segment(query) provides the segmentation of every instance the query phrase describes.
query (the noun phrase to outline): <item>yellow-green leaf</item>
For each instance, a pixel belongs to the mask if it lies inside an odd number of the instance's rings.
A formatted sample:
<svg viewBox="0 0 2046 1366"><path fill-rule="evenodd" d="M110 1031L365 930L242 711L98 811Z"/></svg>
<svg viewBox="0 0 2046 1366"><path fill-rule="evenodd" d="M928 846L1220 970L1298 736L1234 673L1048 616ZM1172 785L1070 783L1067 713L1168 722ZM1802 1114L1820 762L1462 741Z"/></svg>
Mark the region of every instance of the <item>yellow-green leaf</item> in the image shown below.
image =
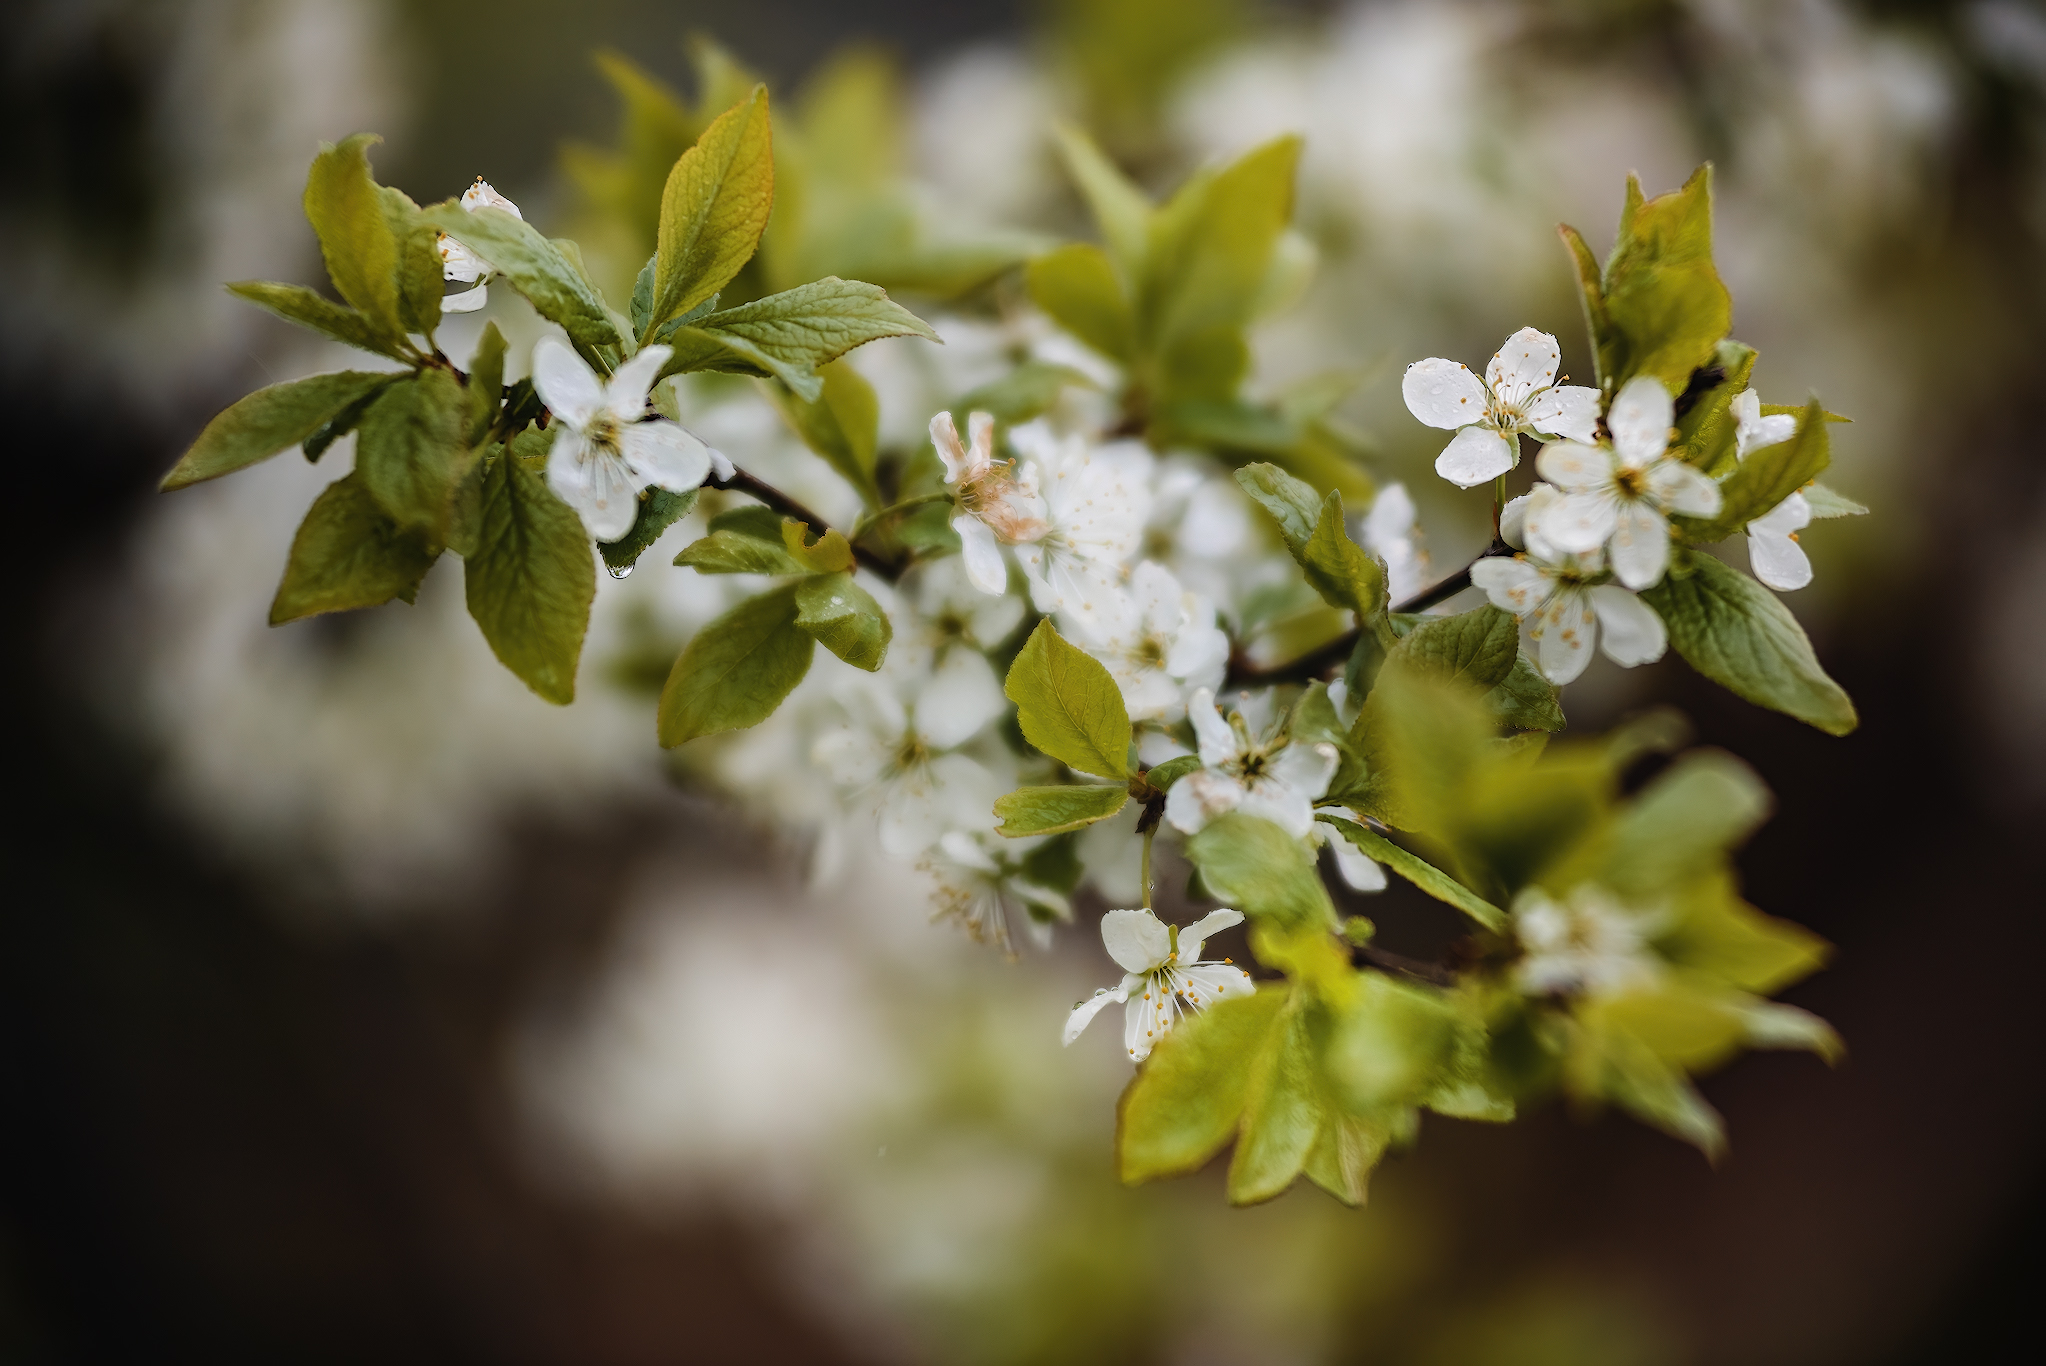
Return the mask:
<svg viewBox="0 0 2046 1366"><path fill-rule="evenodd" d="M1131 727L1120 690L1104 666L1084 652L1064 641L1048 619L1039 623L1012 664L1004 686L1005 695L1018 706L1020 726L1026 739L1038 750L1077 771L1119 780L1127 777Z"/></svg>
<svg viewBox="0 0 2046 1366"><path fill-rule="evenodd" d="M719 292L753 256L768 221L774 198L774 171L768 93L758 85L748 98L720 115L673 165L663 192L649 336L669 319L685 313Z"/></svg>

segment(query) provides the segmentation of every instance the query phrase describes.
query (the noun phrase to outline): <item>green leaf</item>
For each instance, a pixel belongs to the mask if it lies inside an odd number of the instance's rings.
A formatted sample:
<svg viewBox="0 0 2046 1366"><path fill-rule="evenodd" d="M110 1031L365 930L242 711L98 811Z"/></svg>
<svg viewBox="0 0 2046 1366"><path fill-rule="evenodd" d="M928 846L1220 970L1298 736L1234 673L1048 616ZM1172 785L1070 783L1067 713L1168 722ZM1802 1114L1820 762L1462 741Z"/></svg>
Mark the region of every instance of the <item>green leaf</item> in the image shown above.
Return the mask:
<svg viewBox="0 0 2046 1366"><path fill-rule="evenodd" d="M1379 1116L1361 1117L1330 1108L1325 1112L1322 1126L1302 1170L1309 1179L1343 1203L1355 1207L1365 1202L1369 1174L1399 1133L1394 1124Z"/></svg>
<svg viewBox="0 0 2046 1366"><path fill-rule="evenodd" d="M1711 520L1680 517L1675 522L1692 543L1710 543L1736 533L1750 522L1768 513L1823 472L1830 460L1829 436L1824 411L1815 398L1805 409L1794 435L1788 440L1750 453L1720 484L1723 510Z"/></svg>
<svg viewBox="0 0 2046 1366"><path fill-rule="evenodd" d="M316 435L326 424L366 398L370 398L399 377L389 373L343 371L270 386L244 397L213 419L159 485L166 492L237 471L271 457Z"/></svg>
<svg viewBox="0 0 2046 1366"><path fill-rule="evenodd" d="M1314 533L1295 556L1311 586L1332 606L1350 609L1367 621L1387 608L1385 576L1380 564L1349 538L1346 530L1341 492L1332 489L1323 500Z"/></svg>
<svg viewBox="0 0 2046 1366"><path fill-rule="evenodd" d="M1711 233L1711 167L1702 165L1681 190L1643 201L1638 180L1631 176L1618 239L1605 271L1602 291L1605 310L1624 358L1610 375L1615 387L1639 374L1655 375L1673 395L1684 392L1694 370L1710 364L1731 323L1731 300L1713 264Z"/></svg>
<svg viewBox="0 0 2046 1366"><path fill-rule="evenodd" d="M1314 534L1320 522L1323 499L1311 486L1270 464L1248 464L1235 471L1236 482L1275 518L1288 546L1304 546Z"/></svg>
<svg viewBox="0 0 2046 1366"><path fill-rule="evenodd" d="M1212 896L1252 917L1267 917L1284 924L1334 928L1335 912L1316 870L1314 856L1309 846L1270 821L1231 812L1211 822L1185 842L1186 855L1199 871L1202 883Z"/></svg>
<svg viewBox="0 0 2046 1366"><path fill-rule="evenodd" d="M1544 678L1532 660L1521 652L1505 679L1485 695L1485 706L1502 724L1519 729L1552 732L1564 730L1567 724L1560 702L1559 690Z"/></svg>
<svg viewBox="0 0 2046 1366"><path fill-rule="evenodd" d="M1622 341L1614 329L1605 307L1602 272L1595 257L1579 232L1569 225L1559 225L1559 233L1571 257L1580 285L1580 297L1593 350L1595 382L1602 386L1607 385L1620 359L1619 351Z"/></svg>
<svg viewBox="0 0 2046 1366"><path fill-rule="evenodd" d="M1679 1070L1660 1060L1643 1042L1622 1031L1604 1031L1593 1046L1599 1048L1601 1089L1606 1096L1645 1122L1699 1148L1714 1162L1725 1149L1724 1122Z"/></svg>
<svg viewBox="0 0 2046 1366"><path fill-rule="evenodd" d="M285 573L270 610L270 625L279 625L320 613L374 606L398 597L410 603L437 555L422 536L402 528L383 514L356 472L331 484L314 503L296 533Z"/></svg>
<svg viewBox="0 0 2046 1366"><path fill-rule="evenodd" d="M441 231L470 248L530 302L541 315L561 325L573 340L585 346L621 345L624 340L600 296L571 258L557 245L521 219L499 208L465 209L454 199L422 209L422 216Z"/></svg>
<svg viewBox="0 0 2046 1366"><path fill-rule="evenodd" d="M779 528L784 549L810 574L828 574L853 569L855 558L844 536L834 529L828 529L815 542L808 539L808 524L786 517Z"/></svg>
<svg viewBox="0 0 2046 1366"><path fill-rule="evenodd" d="M1080 828L1118 813L1129 799L1127 787L1100 785L1065 785L1020 788L998 799L993 809L1003 822L996 832L1009 837L1051 834Z"/></svg>
<svg viewBox="0 0 2046 1366"><path fill-rule="evenodd" d="M869 507L878 506L880 496L874 480L878 437L879 403L873 387L845 360L822 366L817 373L823 384L819 398L810 402L783 385L770 386L770 395L803 442L858 491Z"/></svg>
<svg viewBox="0 0 2046 1366"><path fill-rule="evenodd" d="M291 321L321 332L349 345L408 363L417 360L416 354L402 336L379 330L364 314L301 286L261 281L245 281L227 284L228 291Z"/></svg>
<svg viewBox="0 0 2046 1366"><path fill-rule="evenodd" d="M1732 400L1749 386L1757 356L1753 348L1727 338L1718 344L1711 368L1693 374L1693 384L1718 375L1717 381L1692 396L1691 406L1677 415L1675 445L1686 461L1717 478L1729 471L1737 460L1737 422L1731 411Z"/></svg>
<svg viewBox="0 0 2046 1366"><path fill-rule="evenodd" d="M1362 853L1388 867L1432 897L1464 912L1483 927L1495 930L1503 929L1506 917L1501 910L1426 861L1360 825L1322 812L1317 818L1334 828Z"/></svg>
<svg viewBox="0 0 2046 1366"><path fill-rule="evenodd" d="M1289 134L1257 147L1221 171L1193 176L1152 218L1139 306L1139 334L1156 354L1166 354L1178 340L1216 328L1240 329L1250 321L1269 274L1274 250L1292 215L1294 177L1302 139Z"/></svg>
<svg viewBox="0 0 2046 1366"><path fill-rule="evenodd" d="M1228 1172L1228 1196L1231 1203L1240 1206L1266 1201L1284 1192L1300 1173L1323 1125L1327 1109L1320 1093L1317 1052L1306 1018L1297 1001L1281 1015L1261 1050L1252 1059L1245 1089L1244 1118Z"/></svg>
<svg viewBox="0 0 2046 1366"><path fill-rule="evenodd" d="M340 295L364 317L374 334L395 344L403 344L405 329L399 313L398 284L398 247L367 159L367 148L382 140L374 134L355 134L337 145L323 144L311 167L303 199L304 210L319 239L328 273Z"/></svg>
<svg viewBox="0 0 2046 1366"><path fill-rule="evenodd" d="M619 541L600 544L598 548L607 567L617 575L631 570L638 560L670 526L689 514L697 502L698 489L679 493L652 487L640 503L633 527Z"/></svg>
<svg viewBox="0 0 2046 1366"><path fill-rule="evenodd" d="M762 505L753 504L724 511L711 519L708 535L686 547L675 559L675 565L694 567L701 573L753 573L779 575L810 573L809 567L790 553L783 536L783 517Z"/></svg>
<svg viewBox="0 0 2046 1366"><path fill-rule="evenodd" d="M1822 484L1814 484L1804 491L1814 519L1827 519L1868 514L1869 508L1851 500Z"/></svg>
<svg viewBox="0 0 2046 1366"><path fill-rule="evenodd" d="M499 660L543 699L564 705L573 700L576 671L595 592L595 576L589 540L577 514L548 489L543 476L514 457L496 460L483 476L480 524L475 548L465 560L465 589L468 608Z"/></svg>
<svg viewBox="0 0 2046 1366"><path fill-rule="evenodd" d="M1181 755L1147 770L1144 775L1146 781L1156 790L1161 792L1168 791L1174 782L1185 775L1203 767L1198 755Z"/></svg>
<svg viewBox="0 0 2046 1366"><path fill-rule="evenodd" d="M1722 872L1703 879L1684 899L1682 921L1655 942L1658 953L1687 970L1746 992L1771 993L1795 982L1821 967L1831 954L1828 943L1800 925L1765 915L1741 899L1733 887L1730 874Z"/></svg>
<svg viewBox="0 0 2046 1366"><path fill-rule="evenodd" d="M1626 805L1613 825L1601 881L1624 896L1642 898L1679 890L1693 879L1722 867L1733 850L1767 819L1771 806L1769 793L1749 767L1731 755L1709 750L1684 754Z"/></svg>
<svg viewBox="0 0 2046 1366"><path fill-rule="evenodd" d="M719 116L673 165L662 195L651 321L654 328L718 293L753 256L768 221L774 198L774 169L768 95L764 86L756 86L748 98Z"/></svg>
<svg viewBox="0 0 2046 1366"><path fill-rule="evenodd" d="M807 399L815 400L823 391L814 371L855 347L888 336L913 335L934 341L940 340L928 324L888 298L878 286L832 276L742 305L707 315L697 326L681 328L672 339L677 354L669 363L666 373L701 368L727 368L720 353L756 364L762 372L778 376Z"/></svg>
<svg viewBox="0 0 2046 1366"><path fill-rule="evenodd" d="M1017 705L1022 733L1035 748L1076 771L1116 780L1127 778L1131 727L1121 693L1107 669L1085 652L1065 642L1048 619L1040 621L1010 667L1004 686L1005 695Z"/></svg>
<svg viewBox="0 0 2046 1366"><path fill-rule="evenodd" d="M698 737L752 726L769 717L807 673L814 649L813 637L796 625L796 586L791 583L741 603L702 629L681 651L664 686L659 705L659 741L665 747L673 747Z"/></svg>
<svg viewBox="0 0 2046 1366"><path fill-rule="evenodd" d="M1001 378L980 386L958 399L950 408L963 429L965 416L974 411L988 411L1000 424L1013 425L1028 421L1051 409L1065 387L1097 388L1093 380L1073 367L1030 359Z"/></svg>
<svg viewBox="0 0 2046 1366"><path fill-rule="evenodd" d="M495 322L485 324L471 363L467 384L469 403L467 440L472 445L481 443L495 421L503 401L503 376L507 342Z"/></svg>
<svg viewBox="0 0 2046 1366"><path fill-rule="evenodd" d="M1074 243L1062 246L1031 260L1025 277L1032 300L1057 323L1099 353L1125 363L1133 358L1135 347L1135 321L1127 295L1105 251L1091 244Z"/></svg>
<svg viewBox="0 0 2046 1366"><path fill-rule="evenodd" d="M399 189L381 186L377 190L396 249L395 282L399 315L406 331L431 337L441 320L442 299L445 291L443 264L438 248L438 231L420 215L419 206Z"/></svg>
<svg viewBox="0 0 2046 1366"><path fill-rule="evenodd" d="M832 572L809 578L796 587L797 625L847 663L870 672L880 668L892 637L892 624L873 597L846 572Z"/></svg>
<svg viewBox="0 0 2046 1366"><path fill-rule="evenodd" d="M356 471L384 511L401 525L423 531L437 542L445 539L457 464L466 451L467 397L458 382L445 370L430 369L385 389L363 415L357 440Z"/></svg>
<svg viewBox="0 0 2046 1366"><path fill-rule="evenodd" d="M1054 129L1055 140L1063 162L1081 192L1123 277L1132 282L1142 277L1153 209L1146 195L1107 158L1084 130L1062 123Z"/></svg>
<svg viewBox="0 0 2046 1366"><path fill-rule="evenodd" d="M1265 1046L1290 995L1284 988L1266 987L1251 995L1224 999L1178 1024L1156 1046L1118 1101L1115 1146L1119 1179L1128 1184L1187 1174L1199 1169L1233 1138L1241 1120L1252 1061Z"/></svg>
<svg viewBox="0 0 2046 1366"><path fill-rule="evenodd" d="M1752 703L1783 712L1836 736L1854 731L1859 720L1849 696L1823 671L1801 626L1776 596L1745 575L1708 555L1692 556L1693 573L1680 578L1673 574L1640 595L1665 621L1672 645L1697 671Z"/></svg>
<svg viewBox="0 0 2046 1366"><path fill-rule="evenodd" d="M1454 616L1428 617L1405 633L1392 655L1403 663L1449 681L1486 692L1508 681L1520 660L1518 623L1513 615L1487 603L1475 609Z"/></svg>
<svg viewBox="0 0 2046 1366"><path fill-rule="evenodd" d="M308 462L315 465L328 448L341 437L356 430L364 414L385 386L380 385L368 391L340 410L300 443L300 447ZM389 374L386 382L396 382L405 377L401 374Z"/></svg>

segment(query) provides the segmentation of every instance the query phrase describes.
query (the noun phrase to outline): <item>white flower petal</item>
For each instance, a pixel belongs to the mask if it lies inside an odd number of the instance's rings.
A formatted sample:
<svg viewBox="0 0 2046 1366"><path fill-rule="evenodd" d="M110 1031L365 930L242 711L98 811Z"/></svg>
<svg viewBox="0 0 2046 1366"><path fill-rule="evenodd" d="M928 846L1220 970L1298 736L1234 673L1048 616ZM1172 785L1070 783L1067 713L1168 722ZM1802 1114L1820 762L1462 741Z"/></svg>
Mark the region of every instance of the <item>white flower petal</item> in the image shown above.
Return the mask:
<svg viewBox="0 0 2046 1366"><path fill-rule="evenodd" d="M548 333L535 342L532 354L531 375L535 389L556 419L576 428L585 427L605 403L605 391L597 376L569 345Z"/></svg>
<svg viewBox="0 0 2046 1366"><path fill-rule="evenodd" d="M1599 418L1600 396L1598 389L1582 386L1557 386L1537 395L1525 411L1526 421L1536 432L1588 444L1594 442Z"/></svg>
<svg viewBox="0 0 2046 1366"><path fill-rule="evenodd" d="M1100 925L1104 946L1111 957L1127 972L1134 974L1147 973L1165 963L1172 955L1172 937L1166 926L1148 909L1112 909L1104 913Z"/></svg>
<svg viewBox="0 0 2046 1366"><path fill-rule="evenodd" d="M1323 796L1339 762L1339 756L1334 746L1325 742L1306 744L1295 741L1277 755L1267 767L1268 779L1291 789L1312 800Z"/></svg>
<svg viewBox="0 0 2046 1366"><path fill-rule="evenodd" d="M1164 816L1167 822L1186 834L1195 834L1211 820L1244 804L1247 794L1242 784L1215 769L1204 768L1182 775L1168 791Z"/></svg>
<svg viewBox="0 0 2046 1366"><path fill-rule="evenodd" d="M612 452L591 450L573 428L563 425L550 451L546 475L550 488L576 511L593 538L601 542L614 541L628 533L638 513L636 491L624 461Z"/></svg>
<svg viewBox="0 0 2046 1366"><path fill-rule="evenodd" d="M1140 988L1133 988L1125 1010L1125 1047L1133 1061L1142 1062L1173 1024L1173 994L1155 976L1147 979Z"/></svg>
<svg viewBox="0 0 2046 1366"><path fill-rule="evenodd" d="M963 867L978 872L991 874L998 871L998 865L977 840L964 831L953 830L945 833L938 841L938 846L945 856Z"/></svg>
<svg viewBox="0 0 2046 1366"><path fill-rule="evenodd" d="M1581 590L1564 590L1556 594L1532 620L1528 629L1535 646L1536 661L1544 677L1558 686L1574 681L1589 663L1597 633L1597 618L1586 594Z"/></svg>
<svg viewBox="0 0 2046 1366"><path fill-rule="evenodd" d="M962 512L953 518L951 524L961 541L961 554L970 582L984 594L1001 595L1007 593L1008 573L993 531L977 518Z"/></svg>
<svg viewBox="0 0 2046 1366"><path fill-rule="evenodd" d="M460 293L444 295L440 308L443 314L464 314L478 311L486 305L488 298L487 285L479 284L473 288ZM449 279L460 278L450 274Z"/></svg>
<svg viewBox="0 0 2046 1366"><path fill-rule="evenodd" d="M1382 892L1388 885L1387 875L1383 867L1363 853L1338 833L1332 831L1328 840L1339 874L1346 885L1360 892Z"/></svg>
<svg viewBox="0 0 2046 1366"><path fill-rule="evenodd" d="M1610 562L1614 573L1623 585L1638 591L1652 586L1662 578L1669 559L1669 527L1662 514L1645 501L1630 501L1618 507L1609 549Z"/></svg>
<svg viewBox="0 0 2046 1366"><path fill-rule="evenodd" d="M1063 1031L1063 1043L1068 1046L1077 1039L1094 1017L1110 1003L1126 1003L1127 993L1120 990L1099 989L1094 996L1076 1006L1069 1015Z"/></svg>
<svg viewBox="0 0 2046 1366"><path fill-rule="evenodd" d="M1213 767L1221 765L1236 755L1238 743L1236 734L1222 715L1211 690L1203 688L1194 692L1188 703L1188 715L1196 736L1198 751L1204 766Z"/></svg>
<svg viewBox="0 0 2046 1366"><path fill-rule="evenodd" d="M946 471L945 484L957 484L970 470L970 461L960 439L953 417L949 411L939 411L929 421L929 435Z"/></svg>
<svg viewBox="0 0 2046 1366"><path fill-rule="evenodd" d="M967 648L951 648L919 692L914 709L916 730L936 749L950 749L964 743L1005 712L1007 704L998 678L986 657Z"/></svg>
<svg viewBox="0 0 2046 1366"><path fill-rule="evenodd" d="M1402 393L1410 412L1420 421L1431 427L1449 430L1465 427L1480 420L1486 412L1487 394L1477 375L1460 363L1440 358L1431 358L1411 364L1403 376Z"/></svg>
<svg viewBox="0 0 2046 1366"><path fill-rule="evenodd" d="M1224 999L1252 994L1257 989L1254 980L1240 968L1225 964L1205 963L1184 968L1179 971L1181 994L1193 1008L1204 1009Z"/></svg>
<svg viewBox="0 0 2046 1366"><path fill-rule="evenodd" d="M1648 492L1654 501L1667 510L1696 517L1711 517L1719 512L1723 502L1721 489L1717 483L1698 469L1680 460L1671 459L1659 462L1649 472L1647 480Z"/></svg>
<svg viewBox="0 0 2046 1366"><path fill-rule="evenodd" d="M1648 375L1639 375L1627 383L1615 397L1607 415L1607 424L1615 450L1623 463L1643 468L1660 457L1668 447L1669 432L1673 421L1673 400L1660 380Z"/></svg>
<svg viewBox="0 0 2046 1366"><path fill-rule="evenodd" d="M1485 557L1472 565L1470 572L1472 583L1483 591L1494 606L1522 618L1536 611L1552 592L1553 580L1525 557Z"/></svg>
<svg viewBox="0 0 2046 1366"><path fill-rule="evenodd" d="M1214 935L1243 922L1244 916L1236 910L1223 908L1212 911L1194 924L1182 927L1179 933L1176 960L1180 965L1191 966L1199 961L1204 942Z"/></svg>
<svg viewBox="0 0 2046 1366"><path fill-rule="evenodd" d="M700 487L711 469L710 446L677 424L664 418L630 424L620 431L619 442L626 463L641 485L650 484L678 494Z"/></svg>
<svg viewBox="0 0 2046 1366"><path fill-rule="evenodd" d="M1498 478L1517 464L1517 445L1489 428L1473 426L1460 430L1437 458L1434 468L1439 476L1461 488L1472 488Z"/></svg>
<svg viewBox="0 0 2046 1366"><path fill-rule="evenodd" d="M977 467L991 463L993 456L993 445L995 422L991 413L977 410L969 413L968 426L968 453L970 462Z"/></svg>
<svg viewBox="0 0 2046 1366"><path fill-rule="evenodd" d="M620 422L634 422L645 414L648 394L658 374L672 354L672 348L665 345L651 345L641 349L635 355L618 366L605 389L605 405Z"/></svg>
<svg viewBox="0 0 2046 1366"><path fill-rule="evenodd" d="M1524 527L1524 534L1530 545L1558 551L1565 554L1582 554L1595 551L1612 536L1621 511L1620 504L1610 491L1602 489L1531 500Z"/></svg>
<svg viewBox="0 0 2046 1366"><path fill-rule="evenodd" d="M1297 838L1304 838L1314 826L1312 799L1298 789L1268 780L1250 785L1236 809L1242 814L1270 821ZM1190 774L1174 785L1173 792L1177 791L1180 785L1203 774Z"/></svg>
<svg viewBox="0 0 2046 1366"><path fill-rule="evenodd" d="M1560 349L1554 337L1530 327L1524 327L1506 340L1487 366L1485 381L1496 399L1505 405L1518 409L1532 394L1551 386L1560 367Z"/></svg>
<svg viewBox="0 0 2046 1366"><path fill-rule="evenodd" d="M1499 525L1499 537L1506 544L1517 550L1525 549L1525 518L1531 495L1523 494L1507 501L1501 510Z"/></svg>
<svg viewBox="0 0 2046 1366"><path fill-rule="evenodd" d="M1601 585L1589 589L1589 599L1601 628L1601 646L1608 657L1625 668L1659 660L1667 649L1667 634L1664 624L1656 612L1625 589L1612 585Z"/></svg>
<svg viewBox="0 0 2046 1366"><path fill-rule="evenodd" d="M460 203L465 210L473 212L480 208L488 207L500 209L517 218L523 219L523 214L515 203L498 191L480 176L461 196Z"/></svg>
<svg viewBox="0 0 2046 1366"><path fill-rule="evenodd" d="M1794 591L1808 585L1813 577L1813 569L1808 555L1789 533L1756 531L1762 523L1750 523L1747 541L1751 569L1758 580L1777 591Z"/></svg>
<svg viewBox="0 0 2046 1366"><path fill-rule="evenodd" d="M1566 493L1602 492L1611 488L1614 482L1615 462L1613 453L1605 447L1571 441L1546 444L1537 457L1536 468L1541 477Z"/></svg>

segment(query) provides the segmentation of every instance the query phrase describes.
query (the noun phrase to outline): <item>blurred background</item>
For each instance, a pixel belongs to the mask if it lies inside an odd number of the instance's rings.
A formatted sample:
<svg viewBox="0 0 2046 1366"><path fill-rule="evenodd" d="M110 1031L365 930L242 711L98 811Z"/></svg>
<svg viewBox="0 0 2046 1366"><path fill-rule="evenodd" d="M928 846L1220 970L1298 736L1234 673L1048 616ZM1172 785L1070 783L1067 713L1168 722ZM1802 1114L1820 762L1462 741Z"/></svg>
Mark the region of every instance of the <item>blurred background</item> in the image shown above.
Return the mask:
<svg viewBox="0 0 2046 1366"><path fill-rule="evenodd" d="M2046 809L2046 471L2036 414L2046 342L2046 11L2023 0L1359 0L1355 3L514 0L16 0L0 18L0 411L9 419L8 816L0 948L0 1361L23 1361L1491 1363L1538 1366L1921 1362L2015 1358L2041 1204L2046 934L2030 842ZM316 143L375 128L378 176L427 202L485 175L550 232L579 231L637 147L600 49L689 94L702 35L769 80L781 110L867 111L845 154L872 157L914 215L957 233L1086 233L1046 139L1054 119L1084 121L1152 188L1282 131L1307 135L1297 219L1320 253L1313 287L1259 337L1259 386L1352 366L1366 378L1341 411L1418 498L1438 573L1484 542L1483 511L1427 473L1438 444L1399 405L1400 368L1429 354L1480 362L1523 322L1563 338L1567 369L1590 372L1557 220L1608 246L1628 169L1655 193L1716 162L1718 254L1765 398L1846 412L1828 483L1876 512L1807 532L1818 582L1789 599L1865 718L1844 742L1741 704L1670 660L1626 674L1600 665L1567 698L1573 726L1591 731L1657 701L1756 765L1782 806L1742 859L1750 899L1833 940L1835 963L1788 998L1833 1020L1851 1052L1834 1073L1802 1054L1750 1056L1704 1084L1733 1134L1723 1167L1629 1121L1547 1111L1498 1129L1433 1118L1354 1213L1305 1188L1251 1212L1226 1209L1216 1175L1125 1191L1109 1171L1116 1047L1056 1046L1061 1011L1102 977L1090 931L1010 967L926 922L922 900L880 868L813 885L805 849L658 754L643 656L716 606L666 566L602 587L576 706L549 709L490 660L444 564L413 605L269 630L263 616L297 516L329 475L291 457L167 499L153 485L212 413L253 387L346 362L223 293L224 280L320 278L298 194ZM715 435L746 464L795 459L777 418L747 403ZM1370 908L1393 948L1442 935L1429 905L1394 890ZM909 297L974 365L973 307ZM886 342L858 354L883 392L926 359Z"/></svg>

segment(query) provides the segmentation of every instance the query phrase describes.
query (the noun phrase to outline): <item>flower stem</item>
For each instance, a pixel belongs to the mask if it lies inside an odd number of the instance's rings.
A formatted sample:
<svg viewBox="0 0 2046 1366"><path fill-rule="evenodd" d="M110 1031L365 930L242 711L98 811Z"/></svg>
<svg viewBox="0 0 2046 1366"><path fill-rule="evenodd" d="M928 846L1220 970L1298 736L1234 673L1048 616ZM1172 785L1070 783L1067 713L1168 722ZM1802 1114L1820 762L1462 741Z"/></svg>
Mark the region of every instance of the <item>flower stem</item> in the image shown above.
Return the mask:
<svg viewBox="0 0 2046 1366"><path fill-rule="evenodd" d="M1492 534L1495 542L1501 540L1500 529L1503 510L1506 500L1506 477L1503 473L1494 481L1492 519ZM1508 439L1517 442L1517 437Z"/></svg>

